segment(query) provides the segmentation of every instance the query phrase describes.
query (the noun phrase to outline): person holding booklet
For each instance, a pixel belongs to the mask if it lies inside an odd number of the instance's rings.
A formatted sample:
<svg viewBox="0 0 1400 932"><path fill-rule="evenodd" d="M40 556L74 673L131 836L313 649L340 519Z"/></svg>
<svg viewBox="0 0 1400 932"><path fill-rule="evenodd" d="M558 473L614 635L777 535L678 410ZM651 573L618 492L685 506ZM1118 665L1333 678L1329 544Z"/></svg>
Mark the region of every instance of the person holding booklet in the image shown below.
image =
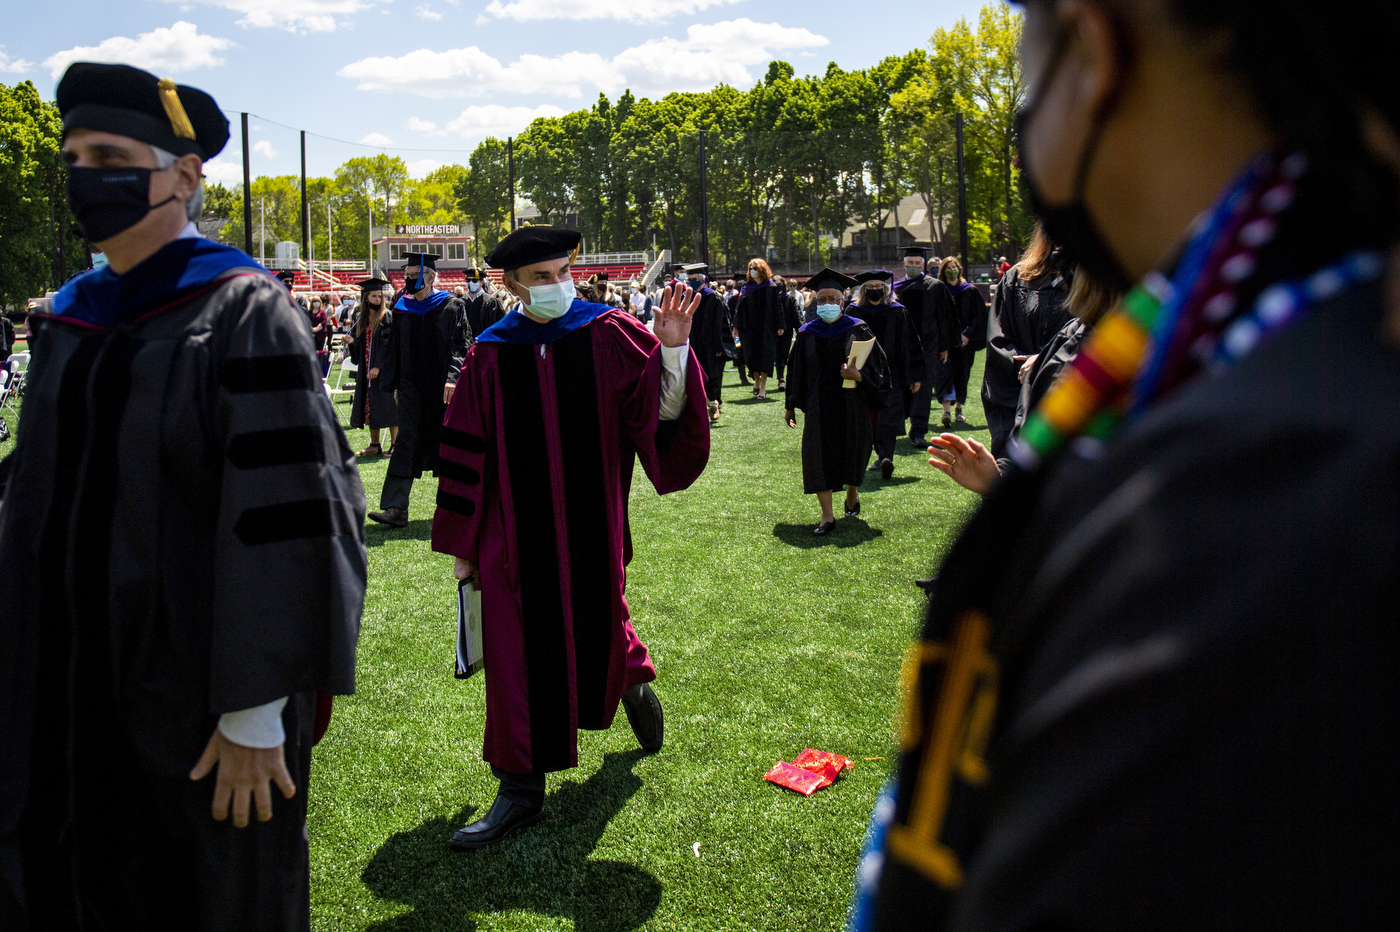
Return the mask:
<svg viewBox="0 0 1400 932"><path fill-rule="evenodd" d="M816 537L826 536L835 528L833 493L845 489L844 514L852 518L860 513L859 487L873 451L874 438L871 411L880 409L890 388L890 371L886 357L870 328L860 319L843 312L843 289L857 285L854 279L825 267L809 280L808 286L814 293L817 319L805 324L798 333L789 361L786 424L796 429L796 410L805 412L801 447L804 493L817 495L822 518L812 531Z"/></svg>

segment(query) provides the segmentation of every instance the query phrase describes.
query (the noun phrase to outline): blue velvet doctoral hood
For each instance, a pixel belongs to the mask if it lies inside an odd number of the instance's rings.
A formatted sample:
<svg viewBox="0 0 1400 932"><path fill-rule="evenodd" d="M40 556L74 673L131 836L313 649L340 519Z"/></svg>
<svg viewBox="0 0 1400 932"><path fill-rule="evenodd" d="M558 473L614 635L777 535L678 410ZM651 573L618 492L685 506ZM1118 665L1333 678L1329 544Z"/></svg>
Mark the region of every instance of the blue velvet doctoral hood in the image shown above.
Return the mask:
<svg viewBox="0 0 1400 932"><path fill-rule="evenodd" d="M418 316L422 316L446 303L453 296L448 291L435 290L426 298L420 301L408 293L403 294L394 305L394 309Z"/></svg>
<svg viewBox="0 0 1400 932"><path fill-rule="evenodd" d="M829 324L819 319L812 320L804 325L799 332L821 337L833 337L841 335L858 325L864 325L864 321L847 313L835 321Z"/></svg>
<svg viewBox="0 0 1400 932"><path fill-rule="evenodd" d="M53 316L106 329L129 323L163 308L206 287L228 271L244 268L267 274L256 261L240 250L199 236L173 240L123 275L118 275L110 265L74 277L56 294L52 302Z"/></svg>
<svg viewBox="0 0 1400 932"><path fill-rule="evenodd" d="M606 304L585 302L581 299L575 299L566 313L560 317L541 324L532 320L518 307L477 336L476 343L488 342L535 345L548 344L590 323L613 308Z"/></svg>

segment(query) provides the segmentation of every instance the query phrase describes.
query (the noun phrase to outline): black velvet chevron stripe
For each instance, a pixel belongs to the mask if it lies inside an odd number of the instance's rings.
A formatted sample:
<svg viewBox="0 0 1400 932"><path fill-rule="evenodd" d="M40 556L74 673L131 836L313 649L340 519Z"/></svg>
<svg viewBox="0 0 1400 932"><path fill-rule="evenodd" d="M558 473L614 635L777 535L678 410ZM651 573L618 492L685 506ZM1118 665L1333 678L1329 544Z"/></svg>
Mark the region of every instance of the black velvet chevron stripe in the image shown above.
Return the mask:
<svg viewBox="0 0 1400 932"><path fill-rule="evenodd" d="M485 438L443 425L441 429L440 438L441 444L475 454L484 454L486 450Z"/></svg>
<svg viewBox="0 0 1400 932"><path fill-rule="evenodd" d="M230 442L227 453L228 460L237 468L243 470L301 463L321 461L325 455L321 428L315 424L247 433L235 435Z"/></svg>
<svg viewBox="0 0 1400 932"><path fill-rule="evenodd" d="M504 344L498 352L504 420L504 440L519 559L520 597L528 694L532 772L539 773L570 768L574 741L569 686L567 649L549 459L545 436L545 406L540 388L535 346Z"/></svg>
<svg viewBox="0 0 1400 932"><path fill-rule="evenodd" d="M234 526L234 532L245 546L255 546L311 537L330 536L334 531L333 503L325 499L313 499L247 509L242 513Z"/></svg>
<svg viewBox="0 0 1400 932"><path fill-rule="evenodd" d="M436 506L464 517L471 517L475 512L475 503L471 500L439 489L436 496Z"/></svg>
<svg viewBox="0 0 1400 932"><path fill-rule="evenodd" d="M607 504L609 495L605 476L593 346L594 327L581 328L554 343L556 384L563 463L569 552L572 623L579 727L593 729L605 728L606 694L614 631L612 561Z"/></svg>
<svg viewBox="0 0 1400 932"><path fill-rule="evenodd" d="M311 390L318 388L319 379L313 370L313 364L309 358L300 354L231 358L225 360L221 376L221 383L226 390L235 394L306 389Z"/></svg>
<svg viewBox="0 0 1400 932"><path fill-rule="evenodd" d="M434 468L436 475L470 486L478 485L482 479L479 471L469 466L450 461L440 456Z"/></svg>

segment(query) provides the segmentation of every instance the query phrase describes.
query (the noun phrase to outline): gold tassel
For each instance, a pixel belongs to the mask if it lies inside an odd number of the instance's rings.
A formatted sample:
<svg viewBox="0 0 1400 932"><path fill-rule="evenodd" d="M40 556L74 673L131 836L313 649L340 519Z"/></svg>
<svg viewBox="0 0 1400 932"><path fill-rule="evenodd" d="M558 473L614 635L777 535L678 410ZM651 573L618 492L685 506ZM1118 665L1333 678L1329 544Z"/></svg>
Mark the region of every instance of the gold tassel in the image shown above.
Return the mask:
<svg viewBox="0 0 1400 932"><path fill-rule="evenodd" d="M178 96L175 82L169 78L162 78L158 83L160 99L174 132L177 137L189 139L196 139L195 131Z"/></svg>

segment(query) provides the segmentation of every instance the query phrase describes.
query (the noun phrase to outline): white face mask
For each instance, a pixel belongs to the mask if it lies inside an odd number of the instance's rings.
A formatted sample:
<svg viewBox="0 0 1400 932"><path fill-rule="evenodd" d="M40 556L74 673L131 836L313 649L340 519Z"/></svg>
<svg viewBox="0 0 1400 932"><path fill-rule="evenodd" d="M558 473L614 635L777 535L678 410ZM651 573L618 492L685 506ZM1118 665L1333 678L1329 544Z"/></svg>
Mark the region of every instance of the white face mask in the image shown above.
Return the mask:
<svg viewBox="0 0 1400 932"><path fill-rule="evenodd" d="M535 316L546 319L556 319L566 313L577 295L573 280L569 279L563 282L529 287L530 299L526 304L526 309Z"/></svg>
<svg viewBox="0 0 1400 932"><path fill-rule="evenodd" d="M469 291L473 294L479 293L481 289L480 283L476 282L469 282L467 287Z"/></svg>

